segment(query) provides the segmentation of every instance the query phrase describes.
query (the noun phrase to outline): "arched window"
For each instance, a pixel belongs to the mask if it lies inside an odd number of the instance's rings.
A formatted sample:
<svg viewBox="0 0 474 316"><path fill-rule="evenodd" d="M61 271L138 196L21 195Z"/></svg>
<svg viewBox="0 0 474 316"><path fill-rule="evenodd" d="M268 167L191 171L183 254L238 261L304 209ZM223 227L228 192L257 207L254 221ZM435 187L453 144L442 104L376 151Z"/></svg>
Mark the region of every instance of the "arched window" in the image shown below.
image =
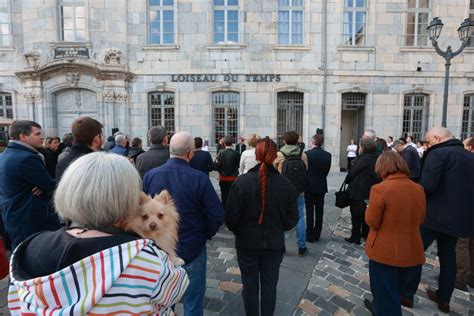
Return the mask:
<svg viewBox="0 0 474 316"><path fill-rule="evenodd" d="M174 93L170 92L154 92L149 94L149 126L162 126L169 132L174 133L175 129L175 100Z"/></svg>
<svg viewBox="0 0 474 316"><path fill-rule="evenodd" d="M464 98L464 104L463 111L462 120L461 139L466 139L464 138L471 137L474 133L474 94L469 94L471 95L466 95Z"/></svg>
<svg viewBox="0 0 474 316"><path fill-rule="evenodd" d="M429 96L425 94L416 93L418 94L408 94L404 96L403 120L402 129L402 133L405 135L410 135L416 140L420 140L423 136L427 129L428 114L429 102Z"/></svg>
<svg viewBox="0 0 474 316"><path fill-rule="evenodd" d="M239 124L239 116L240 94L236 92L216 92L212 94L213 115L214 143L217 144L220 139L228 135L238 138Z"/></svg>
<svg viewBox="0 0 474 316"><path fill-rule="evenodd" d="M299 92L279 92L277 95L277 142L280 147L283 143L283 136L284 132L289 131L295 131L301 135L303 126L303 98L304 94Z"/></svg>

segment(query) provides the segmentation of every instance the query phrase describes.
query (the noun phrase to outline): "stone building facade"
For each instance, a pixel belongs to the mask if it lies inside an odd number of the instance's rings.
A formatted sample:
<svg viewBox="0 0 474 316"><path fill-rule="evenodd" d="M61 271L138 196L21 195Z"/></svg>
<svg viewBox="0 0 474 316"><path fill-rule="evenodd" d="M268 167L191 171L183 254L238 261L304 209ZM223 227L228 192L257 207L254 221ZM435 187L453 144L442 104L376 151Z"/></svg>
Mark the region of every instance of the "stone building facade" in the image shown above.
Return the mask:
<svg viewBox="0 0 474 316"><path fill-rule="evenodd" d="M437 55L426 35L426 27L433 17L439 16L446 23L439 41L441 47L461 45L456 30L465 17L474 18L474 0L261 0L0 0L0 116L37 120L43 127L46 135L61 135L68 131L73 120L83 114L94 117L103 122L107 136L115 126L126 134L145 138L149 126L160 124L172 131L186 130L209 141L211 148L222 135L244 136L254 133L280 140L283 131L290 129L300 131L306 144L319 127L324 130L325 148L332 153L334 167L345 167L345 149L351 138L357 139L364 129L373 129L382 137L411 134L420 139L429 127L441 124L444 75L444 60ZM459 138L474 133L474 38L462 54L452 61L447 125Z"/></svg>

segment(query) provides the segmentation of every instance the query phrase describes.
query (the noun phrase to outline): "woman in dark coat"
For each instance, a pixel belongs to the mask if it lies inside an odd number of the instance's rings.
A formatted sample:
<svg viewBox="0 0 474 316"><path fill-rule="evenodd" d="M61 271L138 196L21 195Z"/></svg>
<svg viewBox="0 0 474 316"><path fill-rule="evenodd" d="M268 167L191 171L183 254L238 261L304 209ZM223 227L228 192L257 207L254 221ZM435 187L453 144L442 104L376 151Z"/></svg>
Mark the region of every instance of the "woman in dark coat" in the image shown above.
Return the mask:
<svg viewBox="0 0 474 316"><path fill-rule="evenodd" d="M55 178L55 172L59 154L60 154L59 149L60 140L59 137L47 137L44 142L44 150L40 152L44 155L46 167L51 177Z"/></svg>
<svg viewBox="0 0 474 316"><path fill-rule="evenodd" d="M233 183L227 199L225 221L227 226L236 236L236 245L238 261L241 272L243 287L242 295L247 315L273 315L276 301L276 291L279 275L279 269L285 249L284 232L294 227L298 221L297 200L298 194L291 182L282 176L272 165L277 153L277 145L267 137L258 143L256 147L256 158L259 163L246 174L242 175ZM261 300L259 305L259 287Z"/></svg>
<svg viewBox="0 0 474 316"><path fill-rule="evenodd" d="M369 230L364 218L367 205L365 201L369 199L370 190L372 186L380 181L374 170L377 158L376 151L377 145L374 140L366 139L360 139L359 157L356 159L345 180L349 185L349 192L351 219L352 225L351 237L344 239L348 242L360 245L361 237L366 238Z"/></svg>

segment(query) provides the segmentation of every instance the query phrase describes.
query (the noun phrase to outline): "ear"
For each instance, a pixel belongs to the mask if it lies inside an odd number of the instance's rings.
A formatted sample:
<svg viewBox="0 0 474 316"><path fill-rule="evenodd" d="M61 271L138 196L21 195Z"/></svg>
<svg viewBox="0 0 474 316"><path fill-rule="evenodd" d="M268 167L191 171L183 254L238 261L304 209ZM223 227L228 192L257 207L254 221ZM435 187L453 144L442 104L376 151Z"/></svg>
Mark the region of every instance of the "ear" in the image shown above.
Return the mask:
<svg viewBox="0 0 474 316"><path fill-rule="evenodd" d="M140 206L144 205L146 202L150 200L150 197L143 192L140 192L139 203Z"/></svg>
<svg viewBox="0 0 474 316"><path fill-rule="evenodd" d="M155 200L160 201L165 204L169 204L172 199L173 198L171 196L167 190L162 190L158 196L157 194L154 198Z"/></svg>

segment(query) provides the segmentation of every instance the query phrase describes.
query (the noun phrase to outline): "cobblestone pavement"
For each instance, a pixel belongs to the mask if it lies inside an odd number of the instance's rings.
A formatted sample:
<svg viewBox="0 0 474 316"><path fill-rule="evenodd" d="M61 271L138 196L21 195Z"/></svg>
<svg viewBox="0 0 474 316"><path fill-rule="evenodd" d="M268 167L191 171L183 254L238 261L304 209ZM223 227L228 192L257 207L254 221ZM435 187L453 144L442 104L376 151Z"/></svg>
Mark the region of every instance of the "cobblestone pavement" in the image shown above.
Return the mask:
<svg viewBox="0 0 474 316"><path fill-rule="evenodd" d="M343 211L334 207L334 191L338 188L344 177L345 173L331 173L328 179L330 193L326 195L323 233L319 242L307 244L308 254L302 258L298 256L294 229L287 234L287 250L281 267L275 316L299 315L370 315L363 305L363 298L371 298L368 271L368 261L364 251L364 247L346 243L343 239L350 234L350 215L347 209ZM234 245L234 236L223 226L214 238L207 244L208 256L205 307L205 315L244 315L241 293L242 285ZM434 246L427 251L427 261L423 267L423 275L415 300L415 308L402 310L404 315L441 315L435 304L428 299L425 293L426 287L436 287L439 270L439 263L436 257L436 250ZM455 289L451 303L451 315L474 315L474 290L470 288L470 294ZM0 285L0 306L6 305L6 280L1 280ZM211 173L211 178L217 190L219 190L215 175ZM182 315L182 307L179 303L176 310L178 315ZM9 315L4 306L0 311L0 315Z"/></svg>

